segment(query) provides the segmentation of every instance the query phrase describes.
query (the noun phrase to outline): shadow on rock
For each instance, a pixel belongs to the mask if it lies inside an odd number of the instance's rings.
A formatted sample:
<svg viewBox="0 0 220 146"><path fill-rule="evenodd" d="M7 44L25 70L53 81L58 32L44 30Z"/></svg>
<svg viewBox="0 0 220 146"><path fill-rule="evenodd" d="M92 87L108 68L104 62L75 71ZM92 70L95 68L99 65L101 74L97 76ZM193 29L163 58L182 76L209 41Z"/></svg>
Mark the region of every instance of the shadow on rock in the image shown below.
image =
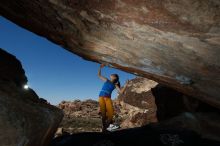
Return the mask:
<svg viewBox="0 0 220 146"><path fill-rule="evenodd" d="M82 133L70 135L67 135L56 138L52 141L51 146L124 146L122 145L131 146L147 146L145 145L154 146L187 146L191 145L208 146L219 146L220 142L212 141L206 139L202 139L200 136L195 133L194 132L182 129L174 129L170 127L162 127L158 125L150 125L148 126L141 127L139 128L127 129L114 132L110 133L96 133L98 132L90 133Z"/></svg>

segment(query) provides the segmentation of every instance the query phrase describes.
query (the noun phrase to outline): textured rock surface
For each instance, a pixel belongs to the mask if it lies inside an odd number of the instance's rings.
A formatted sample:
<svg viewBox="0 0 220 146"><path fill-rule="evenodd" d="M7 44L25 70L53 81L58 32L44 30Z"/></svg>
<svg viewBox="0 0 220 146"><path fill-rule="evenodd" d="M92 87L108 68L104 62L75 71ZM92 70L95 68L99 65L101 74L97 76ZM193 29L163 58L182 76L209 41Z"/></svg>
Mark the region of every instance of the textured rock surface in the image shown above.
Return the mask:
<svg viewBox="0 0 220 146"><path fill-rule="evenodd" d="M133 106L122 101L118 105L116 101L116 108L114 109L118 108L118 112L116 112L116 124L119 123L120 123L120 127L123 129L128 128L132 128L139 127L150 124L151 123L156 123L157 121L156 112L156 108L149 108L149 106L144 108L140 108L140 107ZM153 102L151 107L152 107L156 104Z"/></svg>
<svg viewBox="0 0 220 146"><path fill-rule="evenodd" d="M220 84L220 14L220 4L219 0L37 0L19 0L19 2L14 0L1 0L0 5L0 14L18 24L61 45L68 50L86 59L98 62L105 62L114 67L143 76L150 78L176 89L186 94L194 96L215 106L220 107L220 100L219 96Z"/></svg>
<svg viewBox="0 0 220 146"><path fill-rule="evenodd" d="M51 139L52 139L53 135L61 120L63 115L61 110L44 102L41 101L37 95L32 89L26 90L23 89L23 85L27 84L27 79L23 70L21 64L15 57L0 49L0 109L0 145L3 146L47 146Z"/></svg>
<svg viewBox="0 0 220 146"><path fill-rule="evenodd" d="M130 81L126 89L124 94L118 96L119 106L118 104L120 113L124 113L122 119L124 119L122 122L121 126L125 128L128 128L142 126L150 123L154 123L157 122L157 115L156 117L157 107L155 101L154 95L152 93L151 89L155 87L158 83L154 82L154 81L139 77L134 79Z"/></svg>
<svg viewBox="0 0 220 146"><path fill-rule="evenodd" d="M145 78L137 77L139 78L137 78L130 80L124 94L119 95L118 98L119 100L134 106L141 108L153 108L157 105L150 103L154 103L154 96L152 100L152 95L153 97L152 92L147 92L149 91L157 85L159 84L155 81L149 80Z"/></svg>

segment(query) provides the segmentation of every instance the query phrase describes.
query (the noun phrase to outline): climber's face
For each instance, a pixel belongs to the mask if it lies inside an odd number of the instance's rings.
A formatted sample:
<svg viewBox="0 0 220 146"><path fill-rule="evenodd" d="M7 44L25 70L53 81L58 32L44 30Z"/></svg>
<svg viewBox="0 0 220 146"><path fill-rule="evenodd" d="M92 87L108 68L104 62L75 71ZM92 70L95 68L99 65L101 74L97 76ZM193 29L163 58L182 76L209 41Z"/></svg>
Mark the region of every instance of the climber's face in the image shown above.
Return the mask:
<svg viewBox="0 0 220 146"><path fill-rule="evenodd" d="M116 76L115 77L113 73L111 76L110 74L110 79L112 82L116 80L117 79Z"/></svg>

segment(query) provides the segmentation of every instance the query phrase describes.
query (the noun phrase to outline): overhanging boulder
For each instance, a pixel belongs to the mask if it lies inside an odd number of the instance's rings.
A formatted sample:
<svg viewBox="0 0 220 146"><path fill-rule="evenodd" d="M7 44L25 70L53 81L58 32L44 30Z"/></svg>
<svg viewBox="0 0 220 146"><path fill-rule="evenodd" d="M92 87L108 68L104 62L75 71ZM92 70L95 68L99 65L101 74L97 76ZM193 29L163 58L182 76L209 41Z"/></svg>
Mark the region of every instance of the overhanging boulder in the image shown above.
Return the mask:
<svg viewBox="0 0 220 146"><path fill-rule="evenodd" d="M17 1L13 0L1 0L0 5L0 14L19 25L33 32L45 37L68 50L88 60L106 63L113 67L155 80L160 83L167 85L189 95L197 98L217 107L220 107L220 97L219 95L220 87L220 0L154 0L105 0L103 1L97 0L21 0Z"/></svg>

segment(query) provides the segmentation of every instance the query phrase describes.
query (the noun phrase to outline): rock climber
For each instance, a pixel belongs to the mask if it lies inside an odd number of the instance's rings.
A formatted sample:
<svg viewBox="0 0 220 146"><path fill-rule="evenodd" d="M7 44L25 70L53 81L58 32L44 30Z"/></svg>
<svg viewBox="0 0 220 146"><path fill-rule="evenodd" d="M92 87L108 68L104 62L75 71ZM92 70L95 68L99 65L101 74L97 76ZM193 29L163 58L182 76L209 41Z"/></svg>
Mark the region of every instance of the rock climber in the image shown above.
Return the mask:
<svg viewBox="0 0 220 146"><path fill-rule="evenodd" d="M102 64L101 64L98 72L98 76L102 81L103 79L104 83L101 90L99 94L99 102L100 110L102 118L102 126L103 124L102 131L105 132L107 131L105 130L112 131L113 131L121 127L118 126L113 124L113 117L114 113L113 104L111 98L111 94L114 89L117 89L119 94L123 94L128 84L128 79L123 88L120 87L119 76L116 74L111 74L109 79L101 75L101 69L106 65Z"/></svg>

